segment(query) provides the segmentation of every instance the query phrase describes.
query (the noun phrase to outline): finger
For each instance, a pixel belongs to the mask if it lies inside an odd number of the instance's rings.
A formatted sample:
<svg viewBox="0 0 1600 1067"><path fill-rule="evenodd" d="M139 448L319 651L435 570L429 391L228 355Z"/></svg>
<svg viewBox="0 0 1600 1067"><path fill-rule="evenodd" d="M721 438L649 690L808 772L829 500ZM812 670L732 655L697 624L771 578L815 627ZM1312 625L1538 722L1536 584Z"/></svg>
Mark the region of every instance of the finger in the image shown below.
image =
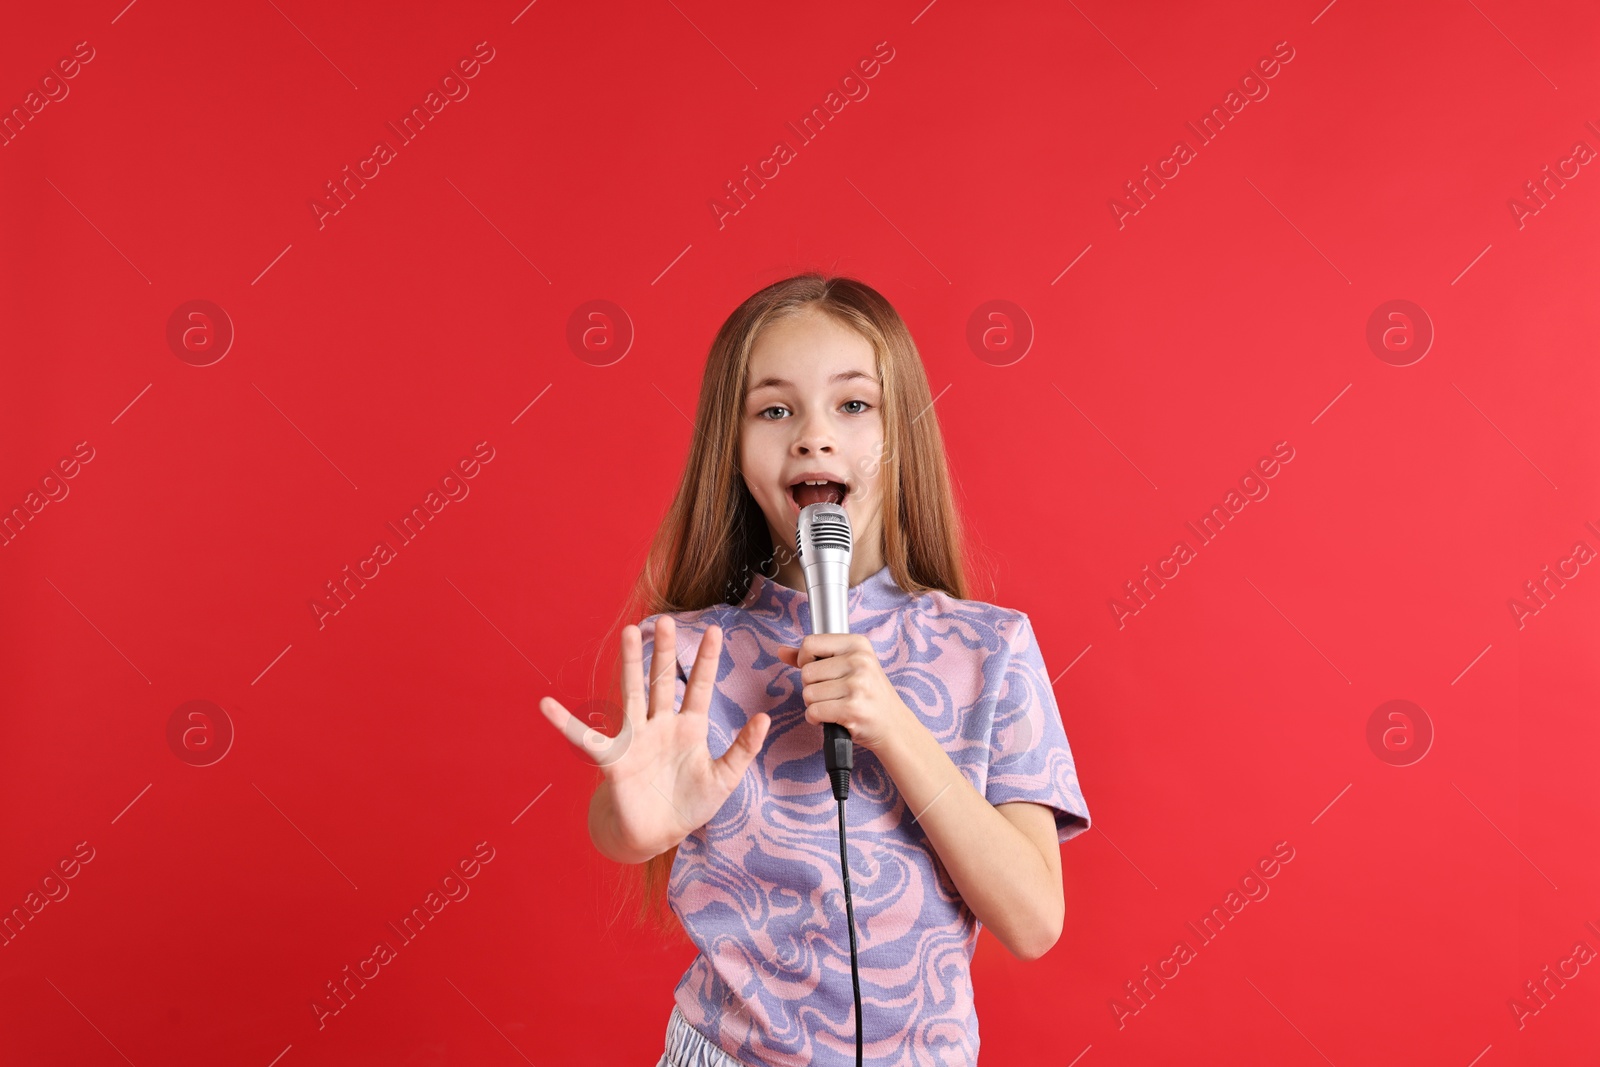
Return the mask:
<svg viewBox="0 0 1600 1067"><path fill-rule="evenodd" d="M771 722L770 716L763 711L750 718L724 754L714 762L714 769L724 787L730 792L736 787L752 761L762 748Z"/></svg>
<svg viewBox="0 0 1600 1067"><path fill-rule="evenodd" d="M848 706L843 700L836 699L810 704L806 707L804 714L806 721L813 724L836 723L848 726L845 720Z"/></svg>
<svg viewBox="0 0 1600 1067"><path fill-rule="evenodd" d="M776 652L777 658L781 661L791 666L797 666L796 659L799 650L791 646L779 646Z"/></svg>
<svg viewBox="0 0 1600 1067"><path fill-rule="evenodd" d="M720 626L712 624L705 633L698 648L680 712L705 714L708 709L720 659L722 632Z"/></svg>
<svg viewBox="0 0 1600 1067"><path fill-rule="evenodd" d="M805 686L810 687L818 683L843 677L852 673L858 668L848 655L837 655L811 661L801 668L801 680Z"/></svg>
<svg viewBox="0 0 1600 1067"><path fill-rule="evenodd" d="M622 685L625 718L638 723L644 719L647 705L646 689L643 676L642 655L642 635L638 625L630 624L625 626L622 635Z"/></svg>
<svg viewBox="0 0 1600 1067"><path fill-rule="evenodd" d="M568 721L576 718L554 698L544 697L539 700L538 705L540 711L549 722L559 731L564 733Z"/></svg>
<svg viewBox="0 0 1600 1067"><path fill-rule="evenodd" d="M830 701L839 701L847 699L851 694L850 684L844 679L832 679L827 681L805 685L801 695L805 704L810 706Z"/></svg>
<svg viewBox="0 0 1600 1067"><path fill-rule="evenodd" d="M655 642L651 665L652 676L649 682L649 704L646 718L653 718L664 711L669 714L673 711L676 692L676 651L675 624L670 615L661 615L655 623Z"/></svg>
<svg viewBox="0 0 1600 1067"><path fill-rule="evenodd" d="M630 732L628 724L624 723L622 734L613 738L589 727L553 698L545 697L540 700L539 707L542 715L572 743L603 768L619 758Z"/></svg>
<svg viewBox="0 0 1600 1067"><path fill-rule="evenodd" d="M804 637L799 648L799 665L803 666L811 660L840 654L848 651L865 639L863 635L855 634L812 634Z"/></svg>

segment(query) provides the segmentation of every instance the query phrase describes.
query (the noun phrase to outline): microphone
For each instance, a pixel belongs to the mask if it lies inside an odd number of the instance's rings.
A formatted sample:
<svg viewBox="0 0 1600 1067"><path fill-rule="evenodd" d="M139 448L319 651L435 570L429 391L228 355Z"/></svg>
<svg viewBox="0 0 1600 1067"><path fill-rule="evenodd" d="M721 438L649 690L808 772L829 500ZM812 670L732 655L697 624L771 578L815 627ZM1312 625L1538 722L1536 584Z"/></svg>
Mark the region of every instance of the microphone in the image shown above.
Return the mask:
<svg viewBox="0 0 1600 1067"><path fill-rule="evenodd" d="M796 546L803 567L810 607L812 633L848 634L848 595L852 545L850 518L842 505L820 501L801 508L796 534ZM835 723L823 723L824 757L835 798L841 802L848 796L853 760L853 746L849 731Z"/></svg>
<svg viewBox="0 0 1600 1067"><path fill-rule="evenodd" d="M810 607L812 633L849 633L848 620L849 573L852 554L852 533L848 515L842 505L822 501L801 508L796 535L796 546L804 571ZM824 759L838 807L841 873L851 957L851 971L855 1017L856 1065L861 1067L863 1060L862 1000L860 989L857 941L851 888L846 831L846 804L853 765L853 743L848 730L836 723L823 723Z"/></svg>

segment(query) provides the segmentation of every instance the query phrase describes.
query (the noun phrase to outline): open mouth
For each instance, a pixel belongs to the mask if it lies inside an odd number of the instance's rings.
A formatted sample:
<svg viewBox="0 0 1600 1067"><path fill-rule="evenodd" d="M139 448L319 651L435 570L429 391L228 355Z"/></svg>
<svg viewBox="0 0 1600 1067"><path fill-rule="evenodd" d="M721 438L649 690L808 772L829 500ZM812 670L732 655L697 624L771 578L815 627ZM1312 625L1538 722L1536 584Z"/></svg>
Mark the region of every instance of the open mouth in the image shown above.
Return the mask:
<svg viewBox="0 0 1600 1067"><path fill-rule="evenodd" d="M832 503L842 505L849 491L848 484L830 481L822 481L818 484L811 484L804 480L789 486L789 495L798 510L815 503Z"/></svg>

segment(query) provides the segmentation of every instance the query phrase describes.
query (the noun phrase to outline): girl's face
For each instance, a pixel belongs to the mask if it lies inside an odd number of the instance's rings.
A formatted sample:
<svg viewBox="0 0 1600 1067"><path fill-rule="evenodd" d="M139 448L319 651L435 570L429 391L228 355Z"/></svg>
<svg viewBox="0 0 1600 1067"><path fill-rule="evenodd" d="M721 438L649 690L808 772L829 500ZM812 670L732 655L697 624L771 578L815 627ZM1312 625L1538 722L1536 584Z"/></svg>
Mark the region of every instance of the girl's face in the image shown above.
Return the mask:
<svg viewBox="0 0 1600 1067"><path fill-rule="evenodd" d="M765 516L775 549L776 581L791 588L805 590L804 576L794 551L800 507L819 500L838 499L804 487L803 480L824 479L847 487L842 503L850 518L852 533L851 585L882 569L880 468L883 460L882 390L876 372L873 347L864 337L826 314L809 309L769 324L757 339L750 354L740 432L740 468L747 486ZM772 563L763 568L771 577Z"/></svg>

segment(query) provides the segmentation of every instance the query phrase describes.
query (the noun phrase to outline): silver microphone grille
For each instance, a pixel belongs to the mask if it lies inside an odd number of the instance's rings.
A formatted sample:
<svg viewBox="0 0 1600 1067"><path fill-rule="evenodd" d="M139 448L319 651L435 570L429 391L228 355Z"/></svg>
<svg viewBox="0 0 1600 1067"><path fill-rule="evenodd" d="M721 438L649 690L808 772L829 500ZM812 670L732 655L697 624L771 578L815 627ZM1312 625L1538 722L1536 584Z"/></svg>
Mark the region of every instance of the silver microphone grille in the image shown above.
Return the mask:
<svg viewBox="0 0 1600 1067"><path fill-rule="evenodd" d="M840 505L816 505L807 517L810 522L797 525L796 536L796 553L804 556L804 526L809 525L812 543L816 550L832 548L850 552L852 547L852 534L848 515Z"/></svg>

